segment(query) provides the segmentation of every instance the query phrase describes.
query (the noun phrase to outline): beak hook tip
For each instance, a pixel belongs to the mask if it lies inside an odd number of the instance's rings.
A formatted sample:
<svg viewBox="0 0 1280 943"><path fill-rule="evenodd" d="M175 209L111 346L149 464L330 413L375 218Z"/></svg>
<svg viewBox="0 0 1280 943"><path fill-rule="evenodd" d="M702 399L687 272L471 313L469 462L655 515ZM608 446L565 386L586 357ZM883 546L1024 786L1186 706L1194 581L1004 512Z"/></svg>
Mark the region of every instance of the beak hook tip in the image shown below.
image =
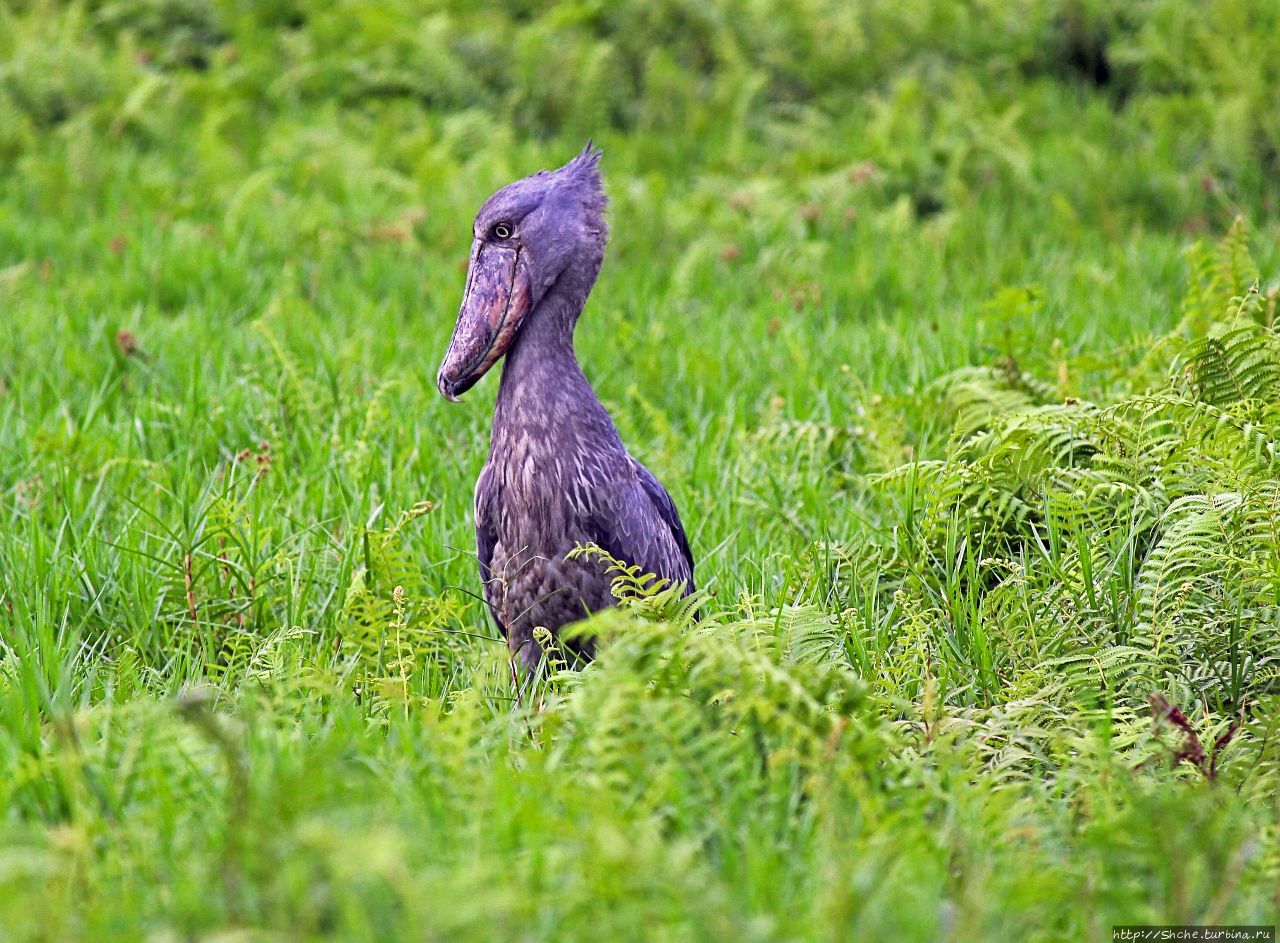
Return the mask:
<svg viewBox="0 0 1280 943"><path fill-rule="evenodd" d="M437 377L437 389L443 398L452 403L458 403L461 401L454 391L454 384L450 383L444 376L442 371Z"/></svg>

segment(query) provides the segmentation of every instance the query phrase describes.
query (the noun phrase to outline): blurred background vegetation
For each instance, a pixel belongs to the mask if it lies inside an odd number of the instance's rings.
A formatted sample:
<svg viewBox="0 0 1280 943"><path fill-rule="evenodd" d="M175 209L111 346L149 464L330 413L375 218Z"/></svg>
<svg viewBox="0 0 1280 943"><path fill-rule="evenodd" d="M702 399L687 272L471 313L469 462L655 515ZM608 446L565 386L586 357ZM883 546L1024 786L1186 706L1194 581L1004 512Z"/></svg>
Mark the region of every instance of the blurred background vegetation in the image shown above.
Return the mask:
<svg viewBox="0 0 1280 943"><path fill-rule="evenodd" d="M877 164L876 190L888 201L905 195L920 215L938 212L994 187L1004 195L1055 192L1090 221L1116 215L1179 226L1232 200L1263 210L1274 195L1280 135L1275 114L1274 5L1254 0L1221 0L1200 4L1150 0L1121 5L1085 0L725 4L684 2L515 4L415 3L202 3L177 0L124 0L71 5L18 2L5 10L2 155L7 163L38 160L45 134L94 135L141 154L188 142L192 191L230 169L296 163L305 147L361 150L388 174L425 184L457 163L499 159L514 148L579 141L592 135L621 145L621 170L692 177L760 167L795 176L844 169L852 158Z"/></svg>

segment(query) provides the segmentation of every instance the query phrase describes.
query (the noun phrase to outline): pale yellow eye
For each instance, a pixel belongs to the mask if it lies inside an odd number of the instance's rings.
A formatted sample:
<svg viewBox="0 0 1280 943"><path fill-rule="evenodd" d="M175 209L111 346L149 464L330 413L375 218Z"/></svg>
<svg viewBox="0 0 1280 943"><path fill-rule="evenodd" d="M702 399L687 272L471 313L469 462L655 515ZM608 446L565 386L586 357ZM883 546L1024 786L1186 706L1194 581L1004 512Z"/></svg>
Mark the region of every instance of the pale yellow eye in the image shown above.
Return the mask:
<svg viewBox="0 0 1280 943"><path fill-rule="evenodd" d="M494 226L493 232L494 236L499 239L506 239L511 237L513 233L511 226L505 223L500 223Z"/></svg>

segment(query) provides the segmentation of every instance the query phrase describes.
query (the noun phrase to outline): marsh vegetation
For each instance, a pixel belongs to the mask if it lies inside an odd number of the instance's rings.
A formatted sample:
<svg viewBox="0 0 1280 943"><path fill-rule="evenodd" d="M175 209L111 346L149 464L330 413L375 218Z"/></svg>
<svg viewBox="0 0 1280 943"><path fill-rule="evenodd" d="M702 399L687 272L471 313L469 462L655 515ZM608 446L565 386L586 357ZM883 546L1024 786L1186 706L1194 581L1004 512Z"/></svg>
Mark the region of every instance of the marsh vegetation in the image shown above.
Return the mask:
<svg viewBox="0 0 1280 943"><path fill-rule="evenodd" d="M1108 939L1112 923L1273 923L1280 906L1280 455L1277 202L1280 197L1280 8L1269 0L881 2L452 3L18 0L0 11L0 940L1039 940ZM576 343L626 442L672 491L699 560L700 622L686 603L622 580L626 605L593 623L609 641L586 671L549 671L515 701L506 653L477 597L470 492L486 451L492 379L461 409L435 394L434 373L454 322L477 203L501 184L574 155L590 135L603 147L614 237Z"/></svg>

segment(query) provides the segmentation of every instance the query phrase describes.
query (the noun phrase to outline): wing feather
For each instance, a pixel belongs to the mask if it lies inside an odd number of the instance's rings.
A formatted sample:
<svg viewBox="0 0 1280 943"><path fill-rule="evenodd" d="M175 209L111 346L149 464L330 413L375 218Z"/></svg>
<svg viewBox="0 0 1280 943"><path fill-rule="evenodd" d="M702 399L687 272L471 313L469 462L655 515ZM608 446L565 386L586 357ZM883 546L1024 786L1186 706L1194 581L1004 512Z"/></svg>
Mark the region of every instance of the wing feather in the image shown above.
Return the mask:
<svg viewBox="0 0 1280 943"><path fill-rule="evenodd" d="M597 544L614 557L664 579L685 584L686 592L694 591L694 562L691 549L674 502L655 476L639 461L627 455L628 469L612 485L592 489L607 497L598 507L595 519Z"/></svg>
<svg viewBox="0 0 1280 943"><path fill-rule="evenodd" d="M631 463L642 486L657 513L668 529L680 556L683 565L684 575L670 577L677 580L686 582L688 592L694 591L694 560L691 548L677 509L670 495L653 474L642 463L631 457Z"/></svg>

